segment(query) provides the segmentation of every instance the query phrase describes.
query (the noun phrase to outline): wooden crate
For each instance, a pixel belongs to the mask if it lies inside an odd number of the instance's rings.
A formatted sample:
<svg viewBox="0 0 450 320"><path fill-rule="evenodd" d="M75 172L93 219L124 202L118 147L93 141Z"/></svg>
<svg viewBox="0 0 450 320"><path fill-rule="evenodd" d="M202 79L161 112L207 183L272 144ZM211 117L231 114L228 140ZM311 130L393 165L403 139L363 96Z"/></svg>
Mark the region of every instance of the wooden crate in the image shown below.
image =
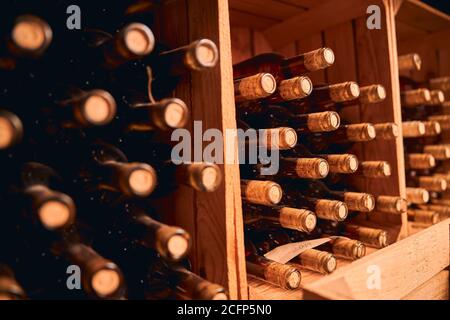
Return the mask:
<svg viewBox="0 0 450 320"><path fill-rule="evenodd" d="M329 0L325 1L307 0L166 0L158 13L159 23L165 27L156 32L161 40L172 46L182 45L201 37L208 37L218 44L221 57L218 68L206 74L185 77L175 94L188 102L192 111L192 120L203 120L203 128L236 129L232 64L264 51L277 51L290 55L314 49L324 45L330 46L336 52L336 64L328 70L314 73L311 78L316 82L334 82L355 80L361 84L382 83L387 89L388 99L378 106L356 110L344 116L351 122L389 122L401 123L400 100L397 65L397 48L395 18L402 0ZM313 298L342 299L375 298L410 299L425 297L448 297L448 287L441 281L449 275L444 269L449 266L449 227L450 219L381 250L371 250L368 256L354 263L340 261L338 271L326 277L305 271L304 289L290 292L276 288L257 279L247 278L244 253L242 211L240 198L239 169L237 165L223 165L224 182L220 190L211 195L201 194L182 188L170 203L165 203L164 209L170 212L171 220L190 231L194 239L193 262L195 270L210 280L225 285L233 299L291 299ZM391 179L374 184L366 183L360 185L361 189L372 193L405 196L405 183L402 137L390 142L372 142L357 150L359 158L367 160L388 160L394 170ZM405 238L407 231L406 216L373 213L362 218L363 222L388 229L393 240ZM368 30L366 26L366 8L374 4L379 5L382 12L382 30ZM367 267L375 264L381 268L382 289L366 290Z"/></svg>
<svg viewBox="0 0 450 320"><path fill-rule="evenodd" d="M385 85L388 95L386 101L375 106L348 108L342 116L343 119L353 123L364 122L378 123L383 122L394 122L400 125L401 120L394 19L392 1L370 1L360 0L338 1L321 1L295 0L285 1L229 0L230 7L231 37L233 64L260 53L274 51L290 56L325 46L332 48L336 56L336 64L324 71L311 73L311 77L314 83L334 83L352 80L358 82L361 86L377 83ZM390 195L405 196L405 182L402 137L392 141L383 141L377 140L356 147L353 151L362 160L387 160L393 168L393 175L387 180L357 182L359 190L378 195ZM358 222L370 226L381 227L389 231L390 238L393 242L406 236L406 216L375 212L367 215L361 215ZM257 279L249 278L250 298L283 299L302 299L302 290L290 292L276 288ZM366 26L367 17L366 12L368 5L377 4L381 9L382 23L382 30L369 30ZM317 274L305 272L303 284L313 283L323 277ZM339 268L349 263L340 259Z"/></svg>

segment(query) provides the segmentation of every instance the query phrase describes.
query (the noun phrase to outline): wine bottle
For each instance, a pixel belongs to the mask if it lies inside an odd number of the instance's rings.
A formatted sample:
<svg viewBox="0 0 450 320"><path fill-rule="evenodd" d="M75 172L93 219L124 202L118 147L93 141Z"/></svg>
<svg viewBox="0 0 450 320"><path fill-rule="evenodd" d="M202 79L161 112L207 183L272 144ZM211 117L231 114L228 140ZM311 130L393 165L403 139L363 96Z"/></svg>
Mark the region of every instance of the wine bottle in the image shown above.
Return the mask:
<svg viewBox="0 0 450 320"><path fill-rule="evenodd" d="M312 132L323 132L336 130L339 127L340 121L339 115L335 112L330 111L324 112L304 114L293 114L283 107L270 105L272 106L266 106L256 114L247 111L246 114L241 114L241 119L248 123L250 125L255 128L270 128L287 126L295 129L297 133Z"/></svg>
<svg viewBox="0 0 450 320"><path fill-rule="evenodd" d="M293 148L283 152L283 155L290 157L295 157L318 158L322 158L326 160L329 166L329 171L332 173L345 173L343 174L354 173L358 168L359 164L358 160L356 156L352 154L312 154L303 144L298 144Z"/></svg>
<svg viewBox="0 0 450 320"><path fill-rule="evenodd" d="M430 137L431 136L436 136L440 134L442 130L440 125L439 122L433 121L424 121L425 128L425 132L424 136Z"/></svg>
<svg viewBox="0 0 450 320"><path fill-rule="evenodd" d="M372 141L376 136L376 132L374 126L369 123L362 123L360 124L348 124L341 126L336 130L332 132L318 133L305 133L299 141L314 152L319 152L324 150L337 151L343 151L340 149L349 149L353 143Z"/></svg>
<svg viewBox="0 0 450 320"><path fill-rule="evenodd" d="M23 135L23 126L22 122L18 116L13 113L6 110L0 110L0 150L7 149L12 147L19 143L22 139Z"/></svg>
<svg viewBox="0 0 450 320"><path fill-rule="evenodd" d="M241 180L241 194L243 199L248 202L253 204L270 205L268 206L278 204L281 200L283 193L281 186L275 182L269 181L245 180Z"/></svg>
<svg viewBox="0 0 450 320"><path fill-rule="evenodd" d="M406 170L411 169L415 170L420 169L430 169L435 167L436 165L436 161L433 155L426 153L420 154L422 153L413 153L409 154L405 154L405 160Z"/></svg>
<svg viewBox="0 0 450 320"><path fill-rule="evenodd" d="M442 192L446 190L447 188L447 182L444 178L429 176L408 176L406 181L408 187L416 187L423 188L429 191L436 192Z"/></svg>
<svg viewBox="0 0 450 320"><path fill-rule="evenodd" d="M420 56L416 53L409 53L411 54L407 54L399 56L398 57L398 64L399 72L402 73L406 73L412 71L418 71L421 69L422 61Z"/></svg>
<svg viewBox="0 0 450 320"><path fill-rule="evenodd" d="M443 77L433 78L429 80L429 84L431 89L437 90L448 91L450 88L450 77L446 76L447 77Z"/></svg>
<svg viewBox="0 0 450 320"><path fill-rule="evenodd" d="M0 50L0 69L9 70L15 69L19 60L23 58L38 58L46 51L52 41L53 33L48 23L39 17L27 14L18 16L13 23L7 42L6 46Z"/></svg>
<svg viewBox="0 0 450 320"><path fill-rule="evenodd" d="M424 204L428 202L430 198L429 192L426 189L422 188L406 188L406 193L407 201L414 204Z"/></svg>
<svg viewBox="0 0 450 320"><path fill-rule="evenodd" d="M287 290L294 290L300 287L301 279L301 271L289 264L282 264L268 259L257 254L257 251L253 244L246 240L246 265L247 273L261 279Z"/></svg>
<svg viewBox="0 0 450 320"><path fill-rule="evenodd" d="M388 246L388 235L385 230L366 227L361 226L353 224L346 223L342 224L338 227L339 231L337 233L360 241L366 245L377 248L382 248Z"/></svg>
<svg viewBox="0 0 450 320"><path fill-rule="evenodd" d="M443 91L441 90L430 90L430 92L431 98L429 103L427 104L433 106L437 106L442 105L445 101L445 96Z"/></svg>
<svg viewBox="0 0 450 320"><path fill-rule="evenodd" d="M341 221L345 220L348 214L348 208L346 204L342 201L323 199L304 196L301 192L295 189L288 188L284 190L284 196L280 203L280 205L292 207L297 208L301 208L309 210L314 212L318 218L328 220L337 221Z"/></svg>
<svg viewBox="0 0 450 320"><path fill-rule="evenodd" d="M407 208L407 201L404 199L400 197L392 196L387 196L383 195L377 197L376 200L375 210L377 211L396 214L400 214L406 212Z"/></svg>
<svg viewBox="0 0 450 320"><path fill-rule="evenodd" d="M360 87L360 93L358 98L354 100L342 101L339 107L343 107L358 104L363 105L367 105L380 103L385 100L387 95L386 90L383 85L376 84Z"/></svg>
<svg viewBox="0 0 450 320"><path fill-rule="evenodd" d="M125 294L126 289L123 274L117 265L111 261L103 257L93 249L82 243L68 243L63 252L72 263L78 265L81 270L81 275L82 285L87 294L99 299L121 299Z"/></svg>
<svg viewBox="0 0 450 320"><path fill-rule="evenodd" d="M191 240L189 235L186 231L179 227L167 225L153 219L149 214L145 206L136 202L132 202L120 207L119 218L119 227L124 230L123 232L129 240L136 242L145 247L156 250L163 259L176 262L185 258L188 253L191 246Z"/></svg>
<svg viewBox="0 0 450 320"><path fill-rule="evenodd" d="M50 231L68 229L74 222L76 211L75 205L71 197L59 191L53 189L53 186L59 187L61 179L53 169L40 163L29 162L19 166L19 170L11 170L12 177L10 181L9 190L9 197L12 202L14 208L20 212L27 221L34 223Z"/></svg>
<svg viewBox="0 0 450 320"><path fill-rule="evenodd" d="M408 209L408 221L414 222L414 223L422 225L429 226L433 225L439 222L439 213L434 211L422 210L412 209Z"/></svg>
<svg viewBox="0 0 450 320"><path fill-rule="evenodd" d="M434 203L430 204L418 205L418 208L422 210L438 212L439 216L445 219L449 217L450 217L450 208L448 205L440 204L435 204Z"/></svg>
<svg viewBox="0 0 450 320"><path fill-rule="evenodd" d="M132 131L145 132L157 130L166 131L184 127L188 121L189 113L188 107L186 105L183 101L177 98L167 98L156 102L149 102L130 104L128 109L122 115L125 121L124 125L127 131Z"/></svg>
<svg viewBox="0 0 450 320"><path fill-rule="evenodd" d="M261 147L265 148L269 150L286 150L294 147L297 143L297 135L296 131L292 128L288 127L279 127L277 128L259 129L258 134L253 136L249 135L247 136L243 136L244 140L239 140L240 146L245 144L246 150L250 149L250 150L254 147ZM239 129L246 131L250 129L250 126L242 120L238 120L237 123ZM240 137L238 134L238 138Z"/></svg>
<svg viewBox="0 0 450 320"><path fill-rule="evenodd" d="M355 175L360 176L367 178L383 178L388 177L390 176L392 171L389 163L385 161L361 161L357 171L356 170Z"/></svg>
<svg viewBox="0 0 450 320"><path fill-rule="evenodd" d="M428 154L432 155L436 160L446 160L450 158L450 146L446 145L425 145L423 148L423 153Z"/></svg>
<svg viewBox="0 0 450 320"><path fill-rule="evenodd" d="M334 63L335 57L333 51L329 48L321 48L316 50L301 54L290 58L286 58L282 55L277 53L266 53L258 55L234 65L233 68L233 74L234 78L239 78L253 75L259 72L266 72L270 73L279 81L310 72L326 68L330 66Z"/></svg>
<svg viewBox="0 0 450 320"><path fill-rule="evenodd" d="M416 107L420 105L428 104L431 100L431 95L429 90L424 88L420 88L422 89L409 90L401 92L401 102L403 107Z"/></svg>
<svg viewBox="0 0 450 320"><path fill-rule="evenodd" d="M308 210L287 207L273 206L267 206L251 204L247 202L243 202L244 220L244 224L251 224L262 220L267 224L278 227L310 233L315 228L317 219L315 213Z"/></svg>
<svg viewBox="0 0 450 320"><path fill-rule="evenodd" d="M397 124L393 123L380 123L378 124L374 124L374 126L376 133L376 138L382 139L383 140L387 140L396 139L399 135L399 128Z"/></svg>
<svg viewBox="0 0 450 320"><path fill-rule="evenodd" d="M14 273L11 268L4 264L0 263L0 300L22 300L26 299L26 295L24 290L21 286L17 281L15 277Z"/></svg>
<svg viewBox="0 0 450 320"><path fill-rule="evenodd" d="M276 91L277 85L275 78L269 73L259 73L252 76L234 80L234 84L235 100L237 104L244 101L250 101L262 99L267 97L271 95Z"/></svg>
<svg viewBox="0 0 450 320"><path fill-rule="evenodd" d="M442 130L446 130L444 131L450 130L450 115L433 115L435 116L429 116L427 120L439 122L438 123L440 124Z"/></svg>
<svg viewBox="0 0 450 320"><path fill-rule="evenodd" d="M423 122L419 121L406 121L402 123L402 127L403 137L406 138L416 138L424 136L426 132L425 124Z"/></svg>
<svg viewBox="0 0 450 320"><path fill-rule="evenodd" d="M247 179L270 180L276 180L286 178L290 178L295 179L299 178L320 179L326 177L329 171L329 167L326 161L320 158L279 158L279 171L274 175L264 175L260 170L266 166L262 164L248 165L250 164L241 165L241 174L242 178Z"/></svg>

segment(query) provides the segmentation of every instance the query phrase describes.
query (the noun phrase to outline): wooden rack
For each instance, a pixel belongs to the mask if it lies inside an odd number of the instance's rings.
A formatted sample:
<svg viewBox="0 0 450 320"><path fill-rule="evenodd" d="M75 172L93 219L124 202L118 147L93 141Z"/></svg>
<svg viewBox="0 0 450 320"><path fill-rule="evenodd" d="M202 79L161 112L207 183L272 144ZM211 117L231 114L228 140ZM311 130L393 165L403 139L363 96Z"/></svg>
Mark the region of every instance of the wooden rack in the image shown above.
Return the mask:
<svg viewBox="0 0 450 320"><path fill-rule="evenodd" d="M378 106L364 107L345 113L344 119L354 122L394 122L401 125L401 114L397 52L404 53L412 49L437 64L420 76L439 75L450 75L449 16L413 0L366 0L326 1L304 0L170 0L164 2L157 17L166 27L156 32L162 41L174 47L202 37L210 38L218 44L220 52L220 64L214 71L186 78L175 92L177 96L189 102L193 120L203 120L203 128L236 129L232 64L262 52L276 51L291 55L324 46L332 47L336 56L336 64L328 70L311 75L314 82L337 82L353 80L362 85L381 83L387 90L387 100ZM171 220L190 231L194 239L193 262L194 270L210 280L228 286L231 299L307 299L312 298L341 299L391 299L432 297L437 298L448 298L448 271L442 271L449 266L449 229L450 219L408 237L408 224L406 215L393 215L376 212L361 217L360 223L372 226L381 226L389 231L393 245L375 252L353 263L340 262L338 270L327 277L305 272L303 290L288 292L247 276L245 269L242 214L238 165L222 165L224 185L212 195L204 195L185 189L180 190L177 195L164 209L171 212ZM402 135L394 141L370 142L355 151L362 160L388 160L393 168L391 178L376 183L360 182L359 189L377 195L393 195L405 197L405 182ZM381 10L381 30L369 30L366 26L368 5L378 5ZM381 271L381 289L367 290L368 266L378 266ZM421 47L417 46L417 34L427 41Z"/></svg>

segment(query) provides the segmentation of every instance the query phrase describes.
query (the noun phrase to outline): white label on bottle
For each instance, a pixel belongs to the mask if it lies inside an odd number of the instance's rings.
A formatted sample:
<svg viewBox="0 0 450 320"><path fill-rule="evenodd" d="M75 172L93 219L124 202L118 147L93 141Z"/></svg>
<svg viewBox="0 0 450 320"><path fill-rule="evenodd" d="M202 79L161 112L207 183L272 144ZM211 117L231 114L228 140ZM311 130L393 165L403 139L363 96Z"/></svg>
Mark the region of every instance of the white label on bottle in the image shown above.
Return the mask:
<svg viewBox="0 0 450 320"><path fill-rule="evenodd" d="M289 243L278 247L268 252L264 255L266 258L276 262L284 264L288 262L306 250L314 248L319 246L332 240L330 236L329 238L323 238L292 243Z"/></svg>

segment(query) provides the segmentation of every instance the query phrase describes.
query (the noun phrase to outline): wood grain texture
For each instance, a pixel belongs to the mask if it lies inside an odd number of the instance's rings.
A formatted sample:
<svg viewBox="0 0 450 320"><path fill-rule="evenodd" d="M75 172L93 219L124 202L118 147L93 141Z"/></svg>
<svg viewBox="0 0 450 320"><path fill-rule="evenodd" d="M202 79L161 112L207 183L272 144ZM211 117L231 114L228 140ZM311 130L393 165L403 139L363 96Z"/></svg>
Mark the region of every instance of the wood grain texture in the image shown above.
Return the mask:
<svg viewBox="0 0 450 320"><path fill-rule="evenodd" d="M297 6L287 3L273 0L229 0L230 8L238 10L244 12L252 13L254 15L272 19L281 20L286 19L294 15L304 11L305 10Z"/></svg>
<svg viewBox="0 0 450 320"><path fill-rule="evenodd" d="M343 23L357 17L366 16L366 10L369 4L373 4L373 1L367 0L348 0L341 2L337 6L335 0L322 1L320 5L315 6L308 11L302 12L283 21L269 28L264 31L265 35L270 43L275 47L280 47L291 42L296 41L327 28ZM294 32L294 30L301 30L301 32Z"/></svg>
<svg viewBox="0 0 450 320"><path fill-rule="evenodd" d="M227 287L231 299L246 299L248 291L246 281L243 239L243 231L239 170L237 165L220 165L224 181L219 189L212 193L195 192L189 188L181 187L170 201L161 204L162 210L170 212L170 221L189 231L193 239L193 248L190 256L194 271L209 280ZM231 49L227 0L174 0L165 2L158 15L160 27L156 29L158 38L171 47L177 47L201 38L208 38L215 42L219 49L220 59L218 65L211 70L199 73L192 72L190 75L183 77L174 95L186 101L191 111L191 124L186 128L192 132L192 122L202 120L203 130L214 128L221 130L236 128L233 85L232 80ZM169 23L172 28L166 28Z"/></svg>
<svg viewBox="0 0 450 320"><path fill-rule="evenodd" d="M242 27L237 27L231 26L231 37L232 59L232 63L235 64L252 57L252 30L248 28Z"/></svg>
<svg viewBox="0 0 450 320"><path fill-rule="evenodd" d="M450 253L449 249L450 229L450 218L433 226L355 262L349 266L340 269L331 275L325 278L305 287L304 299L401 299L425 283L434 276L449 266ZM370 266L376 266L380 269L381 288L368 289L367 282L370 277Z"/></svg>
<svg viewBox="0 0 450 320"><path fill-rule="evenodd" d="M232 26L253 28L258 30L267 28L275 23L279 22L279 20L258 16L251 13L239 11L240 10L231 9L229 15L230 13L230 22Z"/></svg>
<svg viewBox="0 0 450 320"><path fill-rule="evenodd" d="M361 105L360 110L361 121L373 123L393 122L401 127L401 113L398 75L398 71L395 66L397 59L395 28L393 22L394 14L389 1L377 2L383 11L382 30L370 30L366 28L366 18L359 18L355 20L355 32L358 79L360 86L372 84L381 84L387 89L387 98L383 102L376 105ZM387 161L391 164L392 174L388 179L380 179L375 182L368 180L364 182L364 190L375 195L392 195L404 197L406 192L403 153L403 141L401 136L394 140L384 140L376 139L371 142L363 144L363 160L382 160ZM379 222L390 222L398 225L402 224L402 218L406 227L406 216L378 213L368 215L369 219ZM402 230L406 232L406 228Z"/></svg>
<svg viewBox="0 0 450 320"><path fill-rule="evenodd" d="M418 0L405 0L399 10L396 16L397 20L426 31L429 32L435 32L447 28L450 21L450 16Z"/></svg>
<svg viewBox="0 0 450 320"><path fill-rule="evenodd" d="M406 300L449 300L449 270L444 270L439 273L423 284L401 299Z"/></svg>

